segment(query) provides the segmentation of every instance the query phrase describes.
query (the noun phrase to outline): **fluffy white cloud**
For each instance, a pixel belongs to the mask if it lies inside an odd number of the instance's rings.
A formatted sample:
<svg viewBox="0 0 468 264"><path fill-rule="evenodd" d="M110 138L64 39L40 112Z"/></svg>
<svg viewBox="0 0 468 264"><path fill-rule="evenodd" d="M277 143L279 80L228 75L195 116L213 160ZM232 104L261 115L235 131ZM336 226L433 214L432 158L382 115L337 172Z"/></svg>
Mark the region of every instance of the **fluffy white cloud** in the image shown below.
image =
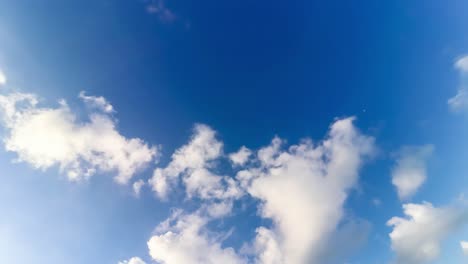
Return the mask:
<svg viewBox="0 0 468 264"><path fill-rule="evenodd" d="M157 234L152 237L148 242L148 246L151 257L156 261L165 264L216 264L220 263L227 264L232 264L247 263L231 248L223 248L222 243L225 236L217 233L207 231L205 227L210 220L210 218L202 215L199 211L192 214L184 214L181 210L176 210L171 217L159 225L156 229Z"/></svg>
<svg viewBox="0 0 468 264"><path fill-rule="evenodd" d="M120 261L119 264L145 264L147 263L143 261L143 260L138 257L132 257L131 259L123 261Z"/></svg>
<svg viewBox="0 0 468 264"><path fill-rule="evenodd" d="M110 113L114 112L114 108L113 107L104 97L100 96L99 97L93 96L87 96L85 92L83 91L79 93L79 98L81 98L85 103L91 107L97 108L98 109L106 113Z"/></svg>
<svg viewBox="0 0 468 264"><path fill-rule="evenodd" d="M120 183L125 183L139 170L145 167L157 155L157 148L150 146L138 138L126 138L117 131L115 123L108 115L101 113L90 113L88 122L81 122L62 99L58 107L54 108L39 107L37 97L31 94L13 93L6 95L0 95L0 117L6 131L4 142L6 150L17 153L19 161L26 162L39 169L46 169L56 165L72 180L77 181L91 176L98 172L116 172L115 180Z"/></svg>
<svg viewBox="0 0 468 264"><path fill-rule="evenodd" d="M242 146L238 151L229 155L229 158L234 165L243 166L247 162L249 158L252 154L252 151L246 147L244 146Z"/></svg>
<svg viewBox="0 0 468 264"><path fill-rule="evenodd" d="M7 78L3 71L0 69L0 86L2 86L6 84L7 80Z"/></svg>
<svg viewBox="0 0 468 264"><path fill-rule="evenodd" d="M241 193L235 181L231 177L217 175L210 170L214 165L214 161L222 156L222 143L216 139L216 131L205 125L199 124L194 127L194 134L189 143L176 150L172 157L171 161L166 168L157 168L149 182L156 193L160 198L166 198L169 192L181 177L186 189L188 198L199 197L203 199L213 199L211 198L223 199L231 197L239 197Z"/></svg>
<svg viewBox="0 0 468 264"><path fill-rule="evenodd" d="M455 62L455 68L459 70L460 72L464 72L468 73L468 56L464 56L460 58Z"/></svg>
<svg viewBox="0 0 468 264"><path fill-rule="evenodd" d="M407 199L413 195L422 185L426 180L427 177L426 166L427 159L431 156L434 148L431 144L422 146L403 147L399 153L396 161L396 165L392 172L392 183L397 189L398 195L400 199Z"/></svg>
<svg viewBox="0 0 468 264"><path fill-rule="evenodd" d="M133 190L136 196L139 197L141 190L141 189L145 184L145 182L141 179L133 183Z"/></svg>
<svg viewBox="0 0 468 264"><path fill-rule="evenodd" d="M205 125L197 125L189 143L176 150L168 167L156 169L153 177L150 181L154 190L164 198L177 183L183 183L188 198L201 198L203 202L199 210L191 214L186 214L179 210L156 228L156 233L148 242L150 254L155 261L167 264L179 263L183 264L200 263L249 263L247 259L233 249L222 247L223 235L209 230L208 225L212 220L226 216L232 212L234 200L241 197L246 192L252 197L260 201L259 212L261 216L272 220L273 226L261 226L256 229L256 238L244 247L250 249L241 251L249 256L254 263L263 264L295 264L318 263L336 258L341 250L348 251L353 249L345 243L353 239L353 244L365 240L367 225L355 224L346 224L338 228L345 220L343 207L349 191L355 186L358 180L358 172L365 158L374 152L374 139L360 133L353 124L354 117L335 121L331 126L327 139L315 144L310 140L305 140L284 150L284 142L278 137L274 138L271 144L259 150L256 154L250 153L237 160L239 164L244 164L244 168L238 172L235 179L214 173L218 159L222 158L222 143L217 140L215 131ZM340 250L331 250L331 244L340 244ZM236 163L229 155L231 162Z"/></svg>
<svg viewBox="0 0 468 264"><path fill-rule="evenodd" d="M404 214L408 217L405 218L397 217L392 218L386 223L394 228L390 234L391 246L397 255L396 262L403 264L414 264L427 263L437 258L440 252L440 245L443 239L459 228L468 223L468 211L464 208L442 207L438 208L429 203L424 203L420 204L407 204L403 205Z"/></svg>
<svg viewBox="0 0 468 264"><path fill-rule="evenodd" d="M359 169L365 156L370 155L373 151L374 139L361 134L353 125L353 118L347 118L335 122L331 127L328 138L319 144L314 144L309 140L304 141L300 144L292 146L287 150L281 150L282 143L281 139L275 138L271 145L258 151L257 156L261 167L239 172L237 177L247 189L250 195L261 200L260 212L262 217L273 219L273 228L259 227L254 244L257 251L257 262L265 264L278 263L298 264L311 263L319 263L324 251L328 250L326 246L338 225L343 219L343 205L347 197L347 193L357 182Z"/></svg>
<svg viewBox="0 0 468 264"><path fill-rule="evenodd" d="M464 255L468 255L468 242L466 241L460 241L460 246Z"/></svg>

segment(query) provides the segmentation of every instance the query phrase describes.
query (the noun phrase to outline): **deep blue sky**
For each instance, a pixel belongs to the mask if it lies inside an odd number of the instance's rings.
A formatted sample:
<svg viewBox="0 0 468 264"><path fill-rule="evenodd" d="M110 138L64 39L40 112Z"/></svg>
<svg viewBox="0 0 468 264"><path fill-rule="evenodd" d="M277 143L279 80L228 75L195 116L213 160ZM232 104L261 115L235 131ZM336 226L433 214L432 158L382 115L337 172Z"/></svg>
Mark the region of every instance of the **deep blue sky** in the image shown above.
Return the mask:
<svg viewBox="0 0 468 264"><path fill-rule="evenodd" d="M428 166L428 181L413 198L414 202L430 201L436 205L449 203L468 190L466 177L468 148L466 116L449 112L446 101L455 94L459 84L458 74L453 65L455 60L468 52L468 3L462 0L444 1L271 1L167 0L165 4L176 16L175 21L164 21L156 14L147 13L145 1L131 0L35 1L0 0L0 67L8 77L9 86L17 90L39 94L51 106L60 98L65 98L73 108L81 105L76 97L81 90L105 97L114 105L119 130L124 136L141 138L150 143L162 145L161 163L166 164L174 150L188 141L194 123L204 123L218 131L227 153L235 151L243 144L253 149L266 145L276 134L294 144L304 137L321 139L335 118L357 115L356 125L364 132L375 137L380 152L362 171L359 186L347 202L347 210L373 224L368 243L349 259L355 263L375 263L391 259L386 220L401 213L401 205L391 184L392 154L404 145L434 144L436 150ZM159 201L146 189L138 200L132 196L129 187L112 184L110 177L93 177L88 183L68 183L55 168L42 172L22 164L11 163L16 154L1 150L0 155L0 227L11 234L0 250L0 254L14 263L114 263L132 256L147 256L146 243L154 227L168 216L168 208L173 204ZM456 237L442 255L461 257ZM137 177L147 179L152 174L150 167ZM375 197L383 202L376 208L371 201ZM251 237L248 225L240 236Z"/></svg>

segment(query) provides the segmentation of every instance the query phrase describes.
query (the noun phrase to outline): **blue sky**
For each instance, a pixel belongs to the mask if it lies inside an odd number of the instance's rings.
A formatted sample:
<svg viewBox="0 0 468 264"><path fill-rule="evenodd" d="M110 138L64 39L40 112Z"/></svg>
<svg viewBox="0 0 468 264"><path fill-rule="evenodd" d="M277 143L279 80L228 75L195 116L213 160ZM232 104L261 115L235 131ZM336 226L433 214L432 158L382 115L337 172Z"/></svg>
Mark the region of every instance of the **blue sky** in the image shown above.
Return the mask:
<svg viewBox="0 0 468 264"><path fill-rule="evenodd" d="M468 146L468 63L467 4L463 1L300 1L231 1L127 0L41 1L0 0L0 178L0 255L5 263L103 263L127 264L258 263L268 264L339 263L461 263L467 260L460 242L468 239L467 166Z"/></svg>

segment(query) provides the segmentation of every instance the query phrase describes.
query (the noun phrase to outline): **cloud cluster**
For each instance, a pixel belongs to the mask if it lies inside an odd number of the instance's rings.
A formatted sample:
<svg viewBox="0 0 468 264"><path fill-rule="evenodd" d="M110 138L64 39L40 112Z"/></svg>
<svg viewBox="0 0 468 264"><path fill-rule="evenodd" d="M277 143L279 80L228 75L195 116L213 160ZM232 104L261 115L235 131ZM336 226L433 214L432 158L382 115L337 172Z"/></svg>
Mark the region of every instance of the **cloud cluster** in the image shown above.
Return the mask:
<svg viewBox="0 0 468 264"><path fill-rule="evenodd" d="M223 240L226 236L208 231L206 227L211 218L198 211L191 214L186 214L180 210L176 210L171 217L159 225L156 229L157 234L152 237L148 242L148 246L151 257L156 261L161 263L168 264L176 263L181 264L216 264L220 263L233 264L246 263L244 259L237 254L233 248L223 248L222 245Z"/></svg>
<svg viewBox="0 0 468 264"><path fill-rule="evenodd" d="M176 150L168 167L156 169L151 183L155 192L164 198L177 180L185 187L187 198L197 197L208 201L196 213L186 214L176 211L172 217L158 227L158 234L152 237L148 243L152 258L162 263L246 263L247 256L257 263L271 264L276 263L285 263L298 264L319 262L326 252L330 252L328 244L337 232L337 228L344 218L343 206L349 191L358 182L358 172L365 158L374 152L374 139L360 133L353 124L353 117L335 121L326 139L315 144L310 140L305 140L299 144L285 149L283 140L277 137L269 145L258 150L255 154L245 147L227 157L239 170L235 179L212 173L218 160L222 157L222 143L216 139L214 130L204 125L197 125L189 143ZM219 236L207 231L207 224L212 220L229 214L232 209L232 201L241 197L245 192L260 202L259 212L261 217L272 220L273 226L261 226L257 228L255 240L246 243L250 245L251 249L245 256L229 248L223 248Z"/></svg>
<svg viewBox="0 0 468 264"><path fill-rule="evenodd" d="M397 189L398 195L400 199L407 199L416 193L416 192L426 180L427 176L426 167L426 163L433 151L434 147L431 145L426 145L422 146L407 146L402 148L398 154L395 167L392 172L392 183Z"/></svg>
<svg viewBox="0 0 468 264"><path fill-rule="evenodd" d="M320 262L319 258L325 250L330 239L344 215L343 206L349 190L357 183L359 170L365 157L373 153L374 139L363 135L353 126L353 117L336 121L332 126L327 139L317 144L313 144L310 140L306 140L300 144L291 146L286 150L282 150L283 141L276 137L270 145L259 150L257 154L259 166L248 171L239 173L239 180L243 181L249 194L253 197L261 201L260 213L262 217L271 219L274 223L272 227L258 227L255 242L259 263L290 263L295 264Z"/></svg>
<svg viewBox="0 0 468 264"><path fill-rule="evenodd" d="M390 234L391 246L397 256L397 263L406 264L414 264L427 263L436 259L440 253L440 244L449 234L457 230L468 223L468 210L465 208L443 207L435 207L431 204L426 202L421 204L404 204L403 207L405 218L399 217L393 217L386 223L394 228Z"/></svg>
<svg viewBox="0 0 468 264"><path fill-rule="evenodd" d="M65 101L61 100L59 106L55 108L42 107L38 105L37 95L21 93L13 93L5 95L0 94L0 118L7 134L3 140L7 151L15 152L18 156L18 161L26 162L39 169L47 169L53 166L59 166L60 170L65 173L70 180L76 181L88 178L98 172L103 173L116 172L115 180L119 183L127 183L135 173L143 168L152 161L158 152L156 147L151 146L137 138L127 138L120 134L116 127L115 121L106 114L113 108L105 99L98 97L90 97L83 94L80 97L93 106L100 106L102 111L94 111L89 114L87 121L81 121L78 117L69 107Z"/></svg>
<svg viewBox="0 0 468 264"><path fill-rule="evenodd" d="M176 150L172 157L171 162L164 168L157 168L149 182L157 195L161 198L166 198L171 190L181 181L185 187L188 198L197 197L204 199L222 199L239 197L241 193L236 183L231 177L219 175L212 171L216 163L214 162L222 156L222 142L216 139L216 131L205 125L197 124L194 129L194 134L189 143Z"/></svg>

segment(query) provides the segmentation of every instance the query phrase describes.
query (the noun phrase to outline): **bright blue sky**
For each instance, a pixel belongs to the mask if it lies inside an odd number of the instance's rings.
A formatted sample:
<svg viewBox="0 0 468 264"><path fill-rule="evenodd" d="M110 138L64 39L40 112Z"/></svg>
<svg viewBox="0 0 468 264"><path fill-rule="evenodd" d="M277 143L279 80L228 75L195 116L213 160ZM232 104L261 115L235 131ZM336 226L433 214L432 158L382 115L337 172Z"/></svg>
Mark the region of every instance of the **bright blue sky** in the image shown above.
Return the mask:
<svg viewBox="0 0 468 264"><path fill-rule="evenodd" d="M134 181L151 179L154 169L168 166L173 152L189 142L195 123L205 124L217 132L216 138L223 142L225 156L216 164L215 173L234 177L239 168L231 168L227 155L246 145L254 152L268 145L275 135L287 141L286 146L299 143L302 138L311 138L315 143L324 139L331 124L342 117L357 116L354 124L363 135L375 138L375 149L370 157L363 158L358 180L351 186L342 209L345 215L339 220L360 219L370 224L365 242L336 263L388 263L397 257L388 234L393 230L385 223L394 216L404 217L401 204L429 202L437 208L465 207L460 195L468 192L467 163L468 150L466 109L453 110L447 102L463 89L468 69L455 65L468 51L468 4L464 1L309 1L232 1L128 0L40 1L4 0L0 2L0 69L7 78L1 94L17 93L34 93L41 99L40 107L58 108L58 99L64 98L81 123L87 122L86 109L77 95L84 90L89 96L103 96L115 109L110 118L115 122L117 131L126 138L139 138L148 146L161 146L158 156L133 174L128 184L122 185L112 180L115 171L97 171L90 179L73 182L55 164L43 169L35 169L31 161L14 162L22 150L10 151L4 146L0 152L0 254L5 263L25 264L30 263L116 263L137 256L152 264L146 241L158 234L155 227L171 215L171 208L182 208L189 215L208 202L200 198L184 198L183 187L178 185L170 201L159 199L149 186L144 185L138 198L131 189ZM241 246L255 238L255 229L261 225L274 229L275 223L258 213L260 201L247 195L234 199L234 207L229 216L212 220L202 229L231 235L221 242L223 247L231 247L241 256ZM419 149L428 144L434 148L417 169L426 179L409 198L400 199L392 182L392 170L404 156L402 148L409 146ZM468 239L468 225L462 224L441 237L441 252L434 263L462 263L463 254L458 241ZM3 123L2 138L10 138L15 129ZM288 196L287 191L277 190L277 196ZM381 205L372 203L377 198ZM28 151L26 142L22 151Z"/></svg>

